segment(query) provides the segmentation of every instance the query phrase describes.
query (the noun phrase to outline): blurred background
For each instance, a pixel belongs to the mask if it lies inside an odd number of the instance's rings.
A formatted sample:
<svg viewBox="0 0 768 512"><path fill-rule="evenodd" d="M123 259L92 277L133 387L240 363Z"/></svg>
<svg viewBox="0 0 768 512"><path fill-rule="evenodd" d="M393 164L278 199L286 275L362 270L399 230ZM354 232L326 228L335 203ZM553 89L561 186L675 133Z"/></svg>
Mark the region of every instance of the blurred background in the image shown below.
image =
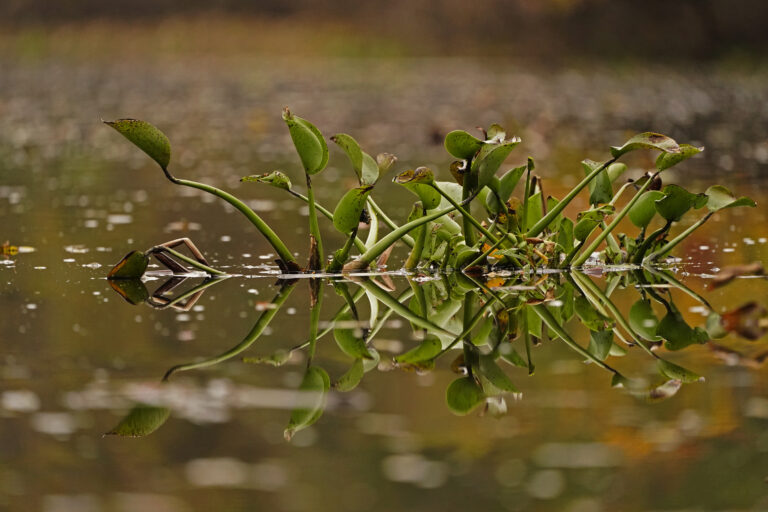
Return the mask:
<svg viewBox="0 0 768 512"><path fill-rule="evenodd" d="M0 260L0 510L58 512L234 510L438 510L469 509L595 512L614 510L766 510L768 379L756 360L766 341L725 340L726 346L747 355L725 363L704 345L674 355L674 360L707 376L664 403L650 404L609 388L607 378L554 342L538 348L536 375L511 374L524 395L503 419L453 416L445 407L445 387L455 377L446 366L431 373L371 372L353 395L335 394L323 419L287 444L281 436L289 412L247 399L268 390L296 388L301 374L301 359L281 368L247 366L236 360L178 377L166 389L174 413L161 430L143 439L100 438L137 401L156 396L160 377L172 365L222 352L241 340L276 289L268 272L269 248L235 212L209 197L171 186L147 157L99 121L132 116L155 123L172 139L174 174L232 190L269 221L303 262L306 254L306 212L288 197L238 180L243 176L282 168L301 189L303 174L279 112L286 106L316 124L325 135L348 132L370 153L393 152L400 158L394 171L427 164L446 180L451 159L441 145L445 132L499 123L524 140L508 160L511 167L533 155L547 192L559 197L582 176L581 159L600 160L635 132L654 130L707 150L669 173L666 179L698 192L717 182L758 201L758 209L720 212L684 244L678 276L723 312L750 301L768 305L768 283L764 278L744 279L716 291L705 292L707 278L726 265L768 260L765 199L768 194L768 4L757 0L619 1L600 0L426 1L355 2L351 1L124 0L3 0L0 4L0 242L30 249ZM124 303L102 277L125 253L182 236L190 236L215 265L241 275L212 287L191 312L158 311ZM306 339L307 297L301 286L250 355L263 355ZM317 179L319 200L330 208L356 180L343 153L332 146L330 165ZM397 220L407 216L410 198L390 182L376 187L380 203ZM385 329L380 351L390 354L415 343L405 321ZM339 376L348 365L328 339L320 354L331 375ZM676 294L678 306L692 326L704 322L700 305L684 294ZM632 178L653 165L653 155L638 152L626 160ZM637 290L623 290L615 298L624 312L637 297ZM641 358L627 367L651 379L654 369ZM328 289L327 317L341 301ZM326 229L328 247L342 242L333 229ZM587 333L574 321L573 334L586 345ZM575 200L571 214L587 207Z"/></svg>

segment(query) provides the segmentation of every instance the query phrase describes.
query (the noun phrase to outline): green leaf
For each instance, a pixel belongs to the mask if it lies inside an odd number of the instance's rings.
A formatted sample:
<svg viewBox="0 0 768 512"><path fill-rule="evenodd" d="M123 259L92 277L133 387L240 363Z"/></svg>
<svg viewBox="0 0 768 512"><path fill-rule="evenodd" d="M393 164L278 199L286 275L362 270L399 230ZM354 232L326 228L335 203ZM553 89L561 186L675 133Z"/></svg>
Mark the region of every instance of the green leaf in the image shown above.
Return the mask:
<svg viewBox="0 0 768 512"><path fill-rule="evenodd" d="M377 154L376 160L378 167L379 176L383 176L394 164L397 160L396 156L390 153L385 153Z"/></svg>
<svg viewBox="0 0 768 512"><path fill-rule="evenodd" d="M611 215L615 212L615 208L610 205L603 205L596 209L589 210L579 213L577 217L577 222L574 228L573 232L575 239L583 242L588 238L597 225L601 223L607 215Z"/></svg>
<svg viewBox="0 0 768 512"><path fill-rule="evenodd" d="M675 351L680 350L692 344L705 344L709 339L707 332L698 327L692 328L685 322L682 316L678 311L671 309L661 321L657 327L656 334L665 340L665 347L669 350Z"/></svg>
<svg viewBox="0 0 768 512"><path fill-rule="evenodd" d="M168 408L142 404L136 404L131 410L114 428L103 435L115 435L123 437L141 437L149 435L163 425L170 415L170 411Z"/></svg>
<svg viewBox="0 0 768 512"><path fill-rule="evenodd" d="M613 183L627 170L627 164L617 162L612 164L607 167L607 172L610 182Z"/></svg>
<svg viewBox="0 0 768 512"><path fill-rule="evenodd" d="M483 391L473 379L468 377L464 377L455 380L449 385L446 391L446 403L451 412L457 415L464 415L468 414L483 402L485 398Z"/></svg>
<svg viewBox="0 0 768 512"><path fill-rule="evenodd" d="M629 210L628 215L633 224L640 228L644 228L648 226L656 213L656 201L663 198L665 194L660 191L651 190L644 192L633 206Z"/></svg>
<svg viewBox="0 0 768 512"><path fill-rule="evenodd" d="M707 208L711 211L718 211L722 209L742 206L755 207L756 203L751 199L747 197L736 198L728 188L716 184L715 186L709 187L705 193L707 197Z"/></svg>
<svg viewBox="0 0 768 512"><path fill-rule="evenodd" d="M479 359L479 373L495 388L501 392L516 393L520 393L508 376L496 363L492 355L488 354L489 355L481 355Z"/></svg>
<svg viewBox="0 0 768 512"><path fill-rule="evenodd" d="M373 186L378 180L380 176L378 162L366 153L363 153L362 168L362 173L360 177L361 185L368 185Z"/></svg>
<svg viewBox="0 0 768 512"><path fill-rule="evenodd" d="M143 252L135 250L130 252L110 270L107 276L108 280L129 279L137 279L142 277L148 267L149 259Z"/></svg>
<svg viewBox="0 0 768 512"><path fill-rule="evenodd" d="M354 170L362 184L363 153L358 143L354 138L347 134L340 133L332 136L330 139L335 143L346 153L352 164Z"/></svg>
<svg viewBox="0 0 768 512"><path fill-rule="evenodd" d="M433 335L429 335L417 346L406 352L395 357L395 362L402 364L413 364L431 360L440 353L442 346L440 339Z"/></svg>
<svg viewBox="0 0 768 512"><path fill-rule="evenodd" d="M680 144L679 147L680 151L676 153L664 153L660 154L656 161L656 167L658 171L663 171L699 153L704 150L704 148L695 147L688 144Z"/></svg>
<svg viewBox="0 0 768 512"><path fill-rule="evenodd" d="M171 150L170 142L166 135L153 125L147 122L139 120L126 118L113 121L104 121L104 123L113 128L138 147L158 163L163 170L166 170L170 162Z"/></svg>
<svg viewBox="0 0 768 512"><path fill-rule="evenodd" d="M695 373L680 366L663 359L657 359L657 367L662 374L668 378L681 381L684 383L689 383L703 381L703 377Z"/></svg>
<svg viewBox="0 0 768 512"><path fill-rule="evenodd" d="M361 215L366 203L368 197L373 187L371 186L363 186L348 191L341 199L334 210L333 217L333 223L335 228L339 231L345 234L350 234L359 224Z"/></svg>
<svg viewBox="0 0 768 512"><path fill-rule="evenodd" d="M591 303L586 297L579 295L575 300L574 305L576 314L578 315L584 325L586 325L591 331L600 331L613 325L613 322L608 318L601 314Z"/></svg>
<svg viewBox="0 0 768 512"><path fill-rule="evenodd" d="M374 359L366 344L364 339L356 334L357 328L350 328L346 327L335 328L333 332L337 344L344 353L356 359ZM349 313L340 316L339 321L345 323L353 322L351 315Z"/></svg>
<svg viewBox="0 0 768 512"><path fill-rule="evenodd" d="M290 135L306 173L310 175L315 174L323 170L327 164L328 160L328 150L327 145L321 133L313 124L306 120L292 114L288 108L284 108L282 117L288 127Z"/></svg>
<svg viewBox="0 0 768 512"><path fill-rule="evenodd" d="M497 192L503 201L508 201L513 192L527 168L527 165L523 165L512 169L508 171L500 178L499 185L499 189Z"/></svg>
<svg viewBox="0 0 768 512"><path fill-rule="evenodd" d="M447 134L444 143L446 150L453 156L460 159L469 159L473 157L482 146L483 142L465 131L461 130L455 130Z"/></svg>
<svg viewBox="0 0 768 512"><path fill-rule="evenodd" d="M288 176L278 170L258 175L253 175L241 178L240 182L251 182L264 183L277 188L285 190L291 190L292 184Z"/></svg>
<svg viewBox="0 0 768 512"><path fill-rule="evenodd" d="M293 410L290 417L288 425L284 431L284 436L286 440L290 440L295 433L315 423L321 417L325 407L327 394L330 388L330 379L327 373L322 368L309 366L306 371L302 381L299 387L299 391L302 395L300 399L312 402L303 407L299 407Z"/></svg>
<svg viewBox="0 0 768 512"><path fill-rule="evenodd" d="M110 286L128 302L133 305L137 305L146 301L149 297L148 290L140 278L125 278L123 279L113 279L109 280Z"/></svg>
<svg viewBox="0 0 768 512"><path fill-rule="evenodd" d="M590 197L589 201L591 205L605 204L610 202L613 196L613 192L610 178L606 168L598 173L596 177L589 182ZM585 175L588 175L604 164L587 159L581 162Z"/></svg>
<svg viewBox="0 0 768 512"><path fill-rule="evenodd" d="M432 172L429 168L421 166L413 170L407 170L395 176L393 181L403 186L419 197L424 208L430 210L435 208L440 205L442 198L440 194L434 187L434 177Z"/></svg>
<svg viewBox="0 0 768 512"><path fill-rule="evenodd" d="M590 342L587 350L600 361L604 361L610 353L613 343L613 330L604 330L598 331L590 330Z"/></svg>
<svg viewBox="0 0 768 512"><path fill-rule="evenodd" d="M355 389L361 380L364 374L364 367L362 359L356 359L352 365L333 385L334 389L340 392L347 392Z"/></svg>
<svg viewBox="0 0 768 512"><path fill-rule="evenodd" d="M511 344L507 343L501 347L500 352L502 358L506 361L514 366L524 368L528 368L528 364L522 357L515 349Z"/></svg>
<svg viewBox="0 0 768 512"><path fill-rule="evenodd" d="M623 145L619 147L614 146L610 148L613 157L617 158L628 152L640 149L652 149L662 151L668 153L679 153L681 150L679 146L674 140L667 136L662 134L651 132L646 132L637 135L631 138Z"/></svg>
<svg viewBox="0 0 768 512"><path fill-rule="evenodd" d="M541 192L539 191L529 197L527 204L526 217L526 230L530 230L543 216L543 200Z"/></svg>
<svg viewBox="0 0 768 512"><path fill-rule="evenodd" d="M506 133L505 129L498 124L493 123L486 132L486 136L488 140L500 142L504 141L506 137Z"/></svg>
<svg viewBox="0 0 768 512"><path fill-rule="evenodd" d="M692 208L701 208L707 201L707 196L703 194L694 194L677 185L666 185L663 190L664 197L655 201L656 209L662 217L669 221L675 222L679 221L686 212Z"/></svg>
<svg viewBox="0 0 768 512"><path fill-rule="evenodd" d="M516 145L522 141L516 137L503 143L495 144L485 143L478 154L476 158L472 163L472 170L477 173L477 178L478 188L481 188L489 184L489 183Z"/></svg>
<svg viewBox="0 0 768 512"><path fill-rule="evenodd" d="M562 248L565 253L570 252L574 246L574 224L569 218L563 218L560 224L557 238L557 242Z"/></svg>
<svg viewBox="0 0 768 512"><path fill-rule="evenodd" d="M634 303L629 312L629 323L634 332L638 334L648 341L656 341L662 338L656 334L659 321L653 311L650 300L640 300Z"/></svg>

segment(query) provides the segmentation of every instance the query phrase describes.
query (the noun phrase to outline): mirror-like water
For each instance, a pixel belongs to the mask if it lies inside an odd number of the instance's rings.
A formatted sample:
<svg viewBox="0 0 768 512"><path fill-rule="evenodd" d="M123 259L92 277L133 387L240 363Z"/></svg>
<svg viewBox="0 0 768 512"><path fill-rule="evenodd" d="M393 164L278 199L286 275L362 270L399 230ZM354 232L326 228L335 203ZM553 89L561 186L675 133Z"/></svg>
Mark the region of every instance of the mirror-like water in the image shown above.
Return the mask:
<svg viewBox="0 0 768 512"><path fill-rule="evenodd" d="M249 62L209 64L208 76L187 62L158 71L163 66L26 64L6 63L0 76L0 243L9 240L0 259L0 429L0 507L12 510L251 510L260 506L281 510L442 510L462 507L511 510L764 510L768 483L768 389L763 362L767 349L758 316L727 325L744 333L752 325L759 339L749 341L736 334L672 351L662 346L647 354L630 315L645 298L657 319L675 319L679 339L691 340L713 312L723 314L749 303L768 306L768 282L761 276L745 276L712 290L710 277L729 265L768 260L765 199L768 190L763 77L710 73L706 80L680 72L660 81L653 72L539 75L476 65L472 84L450 71L461 61L374 64L344 61L300 68ZM278 113L286 103L329 133L348 131L373 151L392 151L400 156L399 169L427 163L447 180L449 158L438 142L446 130L497 121L519 127L524 146L514 154L536 156L548 193L560 194L581 172L578 161L626 138L625 131L652 129L708 146L705 154L668 179L698 192L717 181L758 200L758 209L722 211L675 252L682 260L664 273L555 274L542 276L490 275L471 287L451 275L391 276L394 292L365 281L323 281L320 330L343 328L319 339L312 362L337 386L324 396L325 413L286 442L283 433L297 404L315 408L318 394L297 394L310 358L308 346L297 350L279 367L241 359L278 357L307 341L310 324L308 280L279 281L266 244L242 218L221 203L169 184L146 158L121 141L97 120L128 115L152 120L171 136L178 174L238 191L306 258L306 209L270 190L238 183L239 176L280 168L297 174L298 164ZM144 283L120 289L138 305L129 304L104 277L126 252L184 236L191 237L216 267L233 275L189 296L203 277L170 284L146 302L168 278L155 266ZM319 181L320 200L331 206L354 179L339 151ZM357 363L348 353L366 336L380 362L361 361L367 371L352 391L340 392L338 381ZM144 438L100 437L118 425L138 402L153 406L124 432L159 427ZM706 377L706 381L681 384L658 371L658 356ZM407 216L408 200L387 182L379 192L382 205L396 218ZM431 340L446 352L432 363L392 359ZM468 372L477 377L482 392L446 393ZM521 324L554 322L526 343ZM450 345L472 317L478 321L465 344ZM336 315L345 308L343 286L355 301L357 317ZM611 388L612 368L633 380L623 389ZM496 367L506 374L517 391L503 394ZM640 157L630 162L632 173L653 164ZM389 262L397 269L406 252L398 249ZM584 324L615 337L591 336ZM611 344L610 369L599 368ZM459 417L468 396L473 412ZM328 244L342 242L328 229ZM603 309L597 320L584 312Z"/></svg>

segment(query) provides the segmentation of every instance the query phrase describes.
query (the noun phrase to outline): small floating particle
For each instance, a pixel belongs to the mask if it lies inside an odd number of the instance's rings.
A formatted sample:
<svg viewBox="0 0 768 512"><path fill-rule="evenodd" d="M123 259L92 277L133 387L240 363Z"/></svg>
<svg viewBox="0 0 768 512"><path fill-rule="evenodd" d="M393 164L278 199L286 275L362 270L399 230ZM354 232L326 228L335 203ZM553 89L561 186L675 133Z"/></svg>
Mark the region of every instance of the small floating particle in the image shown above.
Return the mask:
<svg viewBox="0 0 768 512"><path fill-rule="evenodd" d="M37 308L37 304L33 303L27 303L25 307L30 310L36 310Z"/></svg>
<svg viewBox="0 0 768 512"><path fill-rule="evenodd" d="M32 267L36 270L44 270L48 268L44 266L34 266L36 267Z"/></svg>
<svg viewBox="0 0 768 512"><path fill-rule="evenodd" d="M88 253L90 249L86 247L83 245L69 245L64 247L65 252L73 254L83 254Z"/></svg>
<svg viewBox="0 0 768 512"><path fill-rule="evenodd" d="M246 291L251 294L258 295L259 293L260 292L256 289L251 288Z"/></svg>
<svg viewBox="0 0 768 512"><path fill-rule="evenodd" d="M731 247L727 247L722 249L722 252L727 253L731 253L735 252L735 249Z"/></svg>
<svg viewBox="0 0 768 512"><path fill-rule="evenodd" d="M258 259L267 260L274 258L276 256L272 253L266 253L268 254L260 255Z"/></svg>
<svg viewBox="0 0 768 512"><path fill-rule="evenodd" d="M711 249L710 248L710 246L706 245L703 245L699 246L699 249L703 251Z"/></svg>
<svg viewBox="0 0 768 512"><path fill-rule="evenodd" d="M223 235L220 237L220 241L223 242L227 242L231 241L231 236L227 235Z"/></svg>
<svg viewBox="0 0 768 512"><path fill-rule="evenodd" d="M102 267L101 263L93 262L91 263L83 264L82 266L86 268L97 269Z"/></svg>
<svg viewBox="0 0 768 512"><path fill-rule="evenodd" d="M97 228L99 223L97 219L86 219L83 224L85 228Z"/></svg>
<svg viewBox="0 0 768 512"><path fill-rule="evenodd" d="M77 261L73 258L66 258L61 261L68 263L71 263Z"/></svg>
<svg viewBox="0 0 768 512"><path fill-rule="evenodd" d="M273 303L269 302L257 302L255 305L255 310L258 311L263 311L271 309L276 309L277 305Z"/></svg>
<svg viewBox="0 0 768 512"><path fill-rule="evenodd" d="M768 238L762 237L758 239L758 242L762 244L766 243L768 240Z"/></svg>

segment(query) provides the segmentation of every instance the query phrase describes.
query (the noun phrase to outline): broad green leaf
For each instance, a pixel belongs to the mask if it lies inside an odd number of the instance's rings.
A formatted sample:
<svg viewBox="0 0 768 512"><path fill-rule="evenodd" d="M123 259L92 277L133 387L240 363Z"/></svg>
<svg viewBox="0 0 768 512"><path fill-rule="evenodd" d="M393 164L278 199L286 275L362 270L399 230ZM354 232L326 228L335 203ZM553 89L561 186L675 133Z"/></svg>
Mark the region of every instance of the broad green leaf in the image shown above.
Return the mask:
<svg viewBox="0 0 768 512"><path fill-rule="evenodd" d="M455 130L447 134L444 143L446 150L453 156L457 158L467 160L473 157L482 146L483 142L465 131L461 130Z"/></svg>
<svg viewBox="0 0 768 512"><path fill-rule="evenodd" d="M150 434L163 425L170 415L170 411L168 408L143 404L137 404L114 428L103 435L115 435L123 437L142 437Z"/></svg>
<svg viewBox="0 0 768 512"><path fill-rule="evenodd" d="M448 387L446 391L446 402L449 409L456 415L467 415L484 401L485 395L480 387L472 378L467 377L463 377L453 381Z"/></svg>
<svg viewBox="0 0 768 512"><path fill-rule="evenodd" d="M434 187L434 177L432 171L426 167L419 167L414 170L407 170L394 177L394 182L402 185L420 198L422 204L425 209L430 210L436 208L441 202L442 198L440 194Z"/></svg>
<svg viewBox="0 0 768 512"><path fill-rule="evenodd" d="M541 192L539 191L529 197L526 212L526 230L530 230L543 216L543 200Z"/></svg>
<svg viewBox="0 0 768 512"><path fill-rule="evenodd" d="M333 223L335 228L339 231L345 234L350 234L359 224L361 215L366 203L368 197L373 187L371 186L363 186L348 191L341 199L334 210L333 217Z"/></svg>
<svg viewBox="0 0 768 512"><path fill-rule="evenodd" d="M705 193L707 197L707 208L712 211L718 211L722 209L742 206L755 207L756 203L751 199L747 197L736 198L728 188L716 184L715 186L709 187Z"/></svg>
<svg viewBox="0 0 768 512"><path fill-rule="evenodd" d="M334 389L340 392L347 392L355 389L361 380L364 374L364 367L362 359L356 359L351 366L333 385Z"/></svg>
<svg viewBox="0 0 768 512"><path fill-rule="evenodd" d="M699 153L704 150L704 148L695 147L688 144L679 144L680 151L676 153L661 153L656 161L656 167L658 171L663 171Z"/></svg>
<svg viewBox="0 0 768 512"><path fill-rule="evenodd" d="M563 251L566 253L570 252L574 246L574 224L569 218L563 218L560 224L557 239L557 243L561 246Z"/></svg>
<svg viewBox="0 0 768 512"><path fill-rule="evenodd" d="M137 279L142 277L148 267L149 259L143 252L135 250L130 252L119 262L111 269L107 276L108 280L129 279Z"/></svg>
<svg viewBox="0 0 768 512"><path fill-rule="evenodd" d="M613 342L613 330L604 330L598 331L590 330L590 341L587 350L594 356L601 361L604 361L610 353Z"/></svg>
<svg viewBox="0 0 768 512"><path fill-rule="evenodd" d="M302 163L305 172L310 175L318 173L324 169L328 161L328 150L327 145L321 133L313 124L306 120L294 115L287 108L283 110L283 119L287 125L293 142Z"/></svg>
<svg viewBox="0 0 768 512"><path fill-rule="evenodd" d="M292 184L288 176L280 171L274 171L258 175L253 175L241 178L240 182L251 182L264 183L277 188L285 190L291 190Z"/></svg>
<svg viewBox="0 0 768 512"><path fill-rule="evenodd" d="M695 373L680 366L663 359L657 359L657 367L662 374L668 378L678 380L684 383L689 383L703 381L703 377Z"/></svg>
<svg viewBox="0 0 768 512"><path fill-rule="evenodd" d="M479 373L495 388L501 392L520 393L514 385L508 376L497 364L493 357L489 354L487 355L481 355L479 359Z"/></svg>
<svg viewBox="0 0 768 512"><path fill-rule="evenodd" d="M554 231L558 231L563 218L562 212L553 219L549 225L548 229ZM559 200L554 197L548 196L546 200L547 211L551 211L559 204Z"/></svg>
<svg viewBox="0 0 768 512"><path fill-rule="evenodd" d="M600 331L613 325L613 322L608 318L601 314L591 303L586 297L579 295L574 302L575 311L583 324L593 331Z"/></svg>
<svg viewBox="0 0 768 512"><path fill-rule="evenodd" d="M577 215L577 222L573 230L574 238L582 242L586 240L598 224L599 225L607 215L613 214L615 210L613 206L609 205L603 205L598 208L581 212Z"/></svg>
<svg viewBox="0 0 768 512"><path fill-rule="evenodd" d="M325 407L327 394L330 388L330 379L327 373L321 368L310 365L307 369L298 390L301 395L299 400L311 402L293 410L290 417L288 425L284 431L284 436L286 440L290 440L295 433L315 423L321 417Z"/></svg>
<svg viewBox="0 0 768 512"><path fill-rule="evenodd" d="M439 354L442 348L442 342L435 336L429 335L417 346L406 352L395 357L395 362L402 364L411 364L418 363L432 359Z"/></svg>
<svg viewBox="0 0 768 512"><path fill-rule="evenodd" d="M362 185L363 153L358 143L352 136L342 133L332 135L330 139L335 143L346 153L352 164L354 170Z"/></svg>
<svg viewBox="0 0 768 512"><path fill-rule="evenodd" d="M589 186L590 196L589 201L591 205L605 204L610 202L613 196L611 181L606 168L599 172L597 176L589 182ZM588 175L604 164L587 159L581 162L585 175Z"/></svg>
<svg viewBox="0 0 768 512"><path fill-rule="evenodd" d="M607 171L608 176L611 183L614 183L627 169L627 164L616 162L608 166Z"/></svg>
<svg viewBox="0 0 768 512"><path fill-rule="evenodd" d="M665 194L660 191L651 190L644 192L633 206L629 210L628 215L633 224L640 228L644 228L648 226L650 222L657 212L656 207L656 201L663 198Z"/></svg>
<svg viewBox="0 0 768 512"><path fill-rule="evenodd" d="M709 339L707 332L698 327L692 328L687 324L680 313L672 308L660 322L656 330L656 334L665 340L665 347L669 350L675 351L680 350L692 344L701 344L706 343Z"/></svg>
<svg viewBox="0 0 768 512"><path fill-rule="evenodd" d="M678 144L668 136L652 132L646 132L637 135L631 138L623 145L619 147L614 146L610 148L613 157L617 158L628 152L640 149L650 149L659 150L668 153L679 153L681 150Z"/></svg>
<svg viewBox="0 0 768 512"><path fill-rule="evenodd" d="M659 321L652 309L650 301L641 299L634 303L629 312L629 323L634 332L638 334L648 341L656 341L662 339L656 333Z"/></svg>
<svg viewBox="0 0 768 512"><path fill-rule="evenodd" d="M523 165L509 170L500 178L498 193L502 200L507 201L513 192L527 168L527 165Z"/></svg>
<svg viewBox="0 0 768 512"><path fill-rule="evenodd" d="M515 349L511 344L507 343L500 348L500 353L502 358L506 361L514 366L524 368L528 368L528 364L522 357Z"/></svg>
<svg viewBox="0 0 768 512"><path fill-rule="evenodd" d="M357 329L344 326L343 327L335 328L333 332L336 342L340 349L346 354L356 359L374 359L366 344L364 339L356 334ZM345 314L340 317L339 321L345 323L353 322L351 314Z"/></svg>
<svg viewBox="0 0 768 512"><path fill-rule="evenodd" d="M677 185L666 185L663 190L664 197L655 201L656 209L663 218L669 221L675 222L679 221L686 212L692 208L701 208L707 201L707 196L703 194L694 194Z"/></svg>
<svg viewBox="0 0 768 512"><path fill-rule="evenodd" d="M163 170L166 170L170 162L171 152L171 148L169 140L165 134L153 125L144 121L133 119L119 119L115 121L104 121L104 123L113 128L138 147L158 163Z"/></svg>
<svg viewBox="0 0 768 512"><path fill-rule="evenodd" d="M476 158L472 164L472 170L477 172L477 178L478 188L482 188L488 184L511 152L522 140L516 137L503 143L495 144L490 144L486 143L481 149Z"/></svg>
<svg viewBox="0 0 768 512"><path fill-rule="evenodd" d="M361 185L365 186L368 185L373 186L378 180L380 175L379 172L379 167L376 161L371 156L366 153L363 153L362 168L362 173L360 177Z"/></svg>

